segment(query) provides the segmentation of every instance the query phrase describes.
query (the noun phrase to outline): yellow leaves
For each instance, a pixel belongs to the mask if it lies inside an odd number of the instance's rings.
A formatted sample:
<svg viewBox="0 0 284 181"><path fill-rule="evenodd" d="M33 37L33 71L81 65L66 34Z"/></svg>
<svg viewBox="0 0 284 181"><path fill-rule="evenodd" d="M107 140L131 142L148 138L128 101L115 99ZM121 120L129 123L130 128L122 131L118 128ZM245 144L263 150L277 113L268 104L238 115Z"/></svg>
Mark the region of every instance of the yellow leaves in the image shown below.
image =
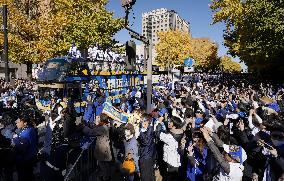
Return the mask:
<svg viewBox="0 0 284 181"><path fill-rule="evenodd" d="M157 55L156 62L158 65L164 68L169 68L173 66L174 65L178 65L183 64L184 59L189 57L191 51L190 42L190 37L188 33L179 31L178 30L176 31L172 31L160 32L157 34L160 40L160 41L156 46Z"/></svg>
<svg viewBox="0 0 284 181"><path fill-rule="evenodd" d="M156 63L160 66L164 68L168 68L174 65L178 65L183 64L183 60L189 57L193 58L195 61L195 67L201 69L212 69L217 67L218 63L217 55L218 45L206 38L192 38L186 33L178 31L169 31L165 32L158 32L158 36L160 40L156 47L157 54Z"/></svg>
<svg viewBox="0 0 284 181"><path fill-rule="evenodd" d="M40 62L52 57L66 55L69 48L72 42L75 42L79 49L87 48L89 45L96 42L104 46L110 45L112 42L112 36L123 27L123 21L120 19L112 19L113 14L107 11L105 7L107 0L99 0L95 1L85 0L61 0L51 1L47 0L29 1L20 0L17 4L12 0L0 0L1 4L5 3L8 4L9 14L8 13L9 41L9 59L15 62ZM0 41L3 41L3 31L0 34Z"/></svg>
<svg viewBox="0 0 284 181"><path fill-rule="evenodd" d="M222 56L220 59L220 66L219 64L220 69L224 72L234 73L235 72L240 72L241 70L241 65L238 63L233 61L233 59L232 61L230 57L226 56Z"/></svg>
<svg viewBox="0 0 284 181"><path fill-rule="evenodd" d="M241 18L244 14L245 10L244 5L241 1L242 0L212 0L212 4L209 5L210 7L215 13L213 16L213 24L224 21L226 23L228 31L230 31L231 25L236 23L240 22Z"/></svg>
<svg viewBox="0 0 284 181"><path fill-rule="evenodd" d="M207 69L213 68L218 64L217 59L217 54L218 46L208 38L192 38L191 40L192 52L191 56L196 62L195 61L195 66L196 68Z"/></svg>

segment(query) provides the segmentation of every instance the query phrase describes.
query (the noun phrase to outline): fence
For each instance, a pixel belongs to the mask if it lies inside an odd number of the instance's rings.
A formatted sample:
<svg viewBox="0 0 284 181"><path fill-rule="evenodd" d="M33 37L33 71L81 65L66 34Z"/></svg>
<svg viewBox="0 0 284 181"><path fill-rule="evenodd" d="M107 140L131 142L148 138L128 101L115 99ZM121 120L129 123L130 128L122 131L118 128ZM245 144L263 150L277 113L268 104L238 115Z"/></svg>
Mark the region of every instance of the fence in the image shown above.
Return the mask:
<svg viewBox="0 0 284 181"><path fill-rule="evenodd" d="M72 168L68 169L66 174L65 175L64 181L81 181L94 180L91 178L94 174L97 163L95 158L94 157L94 153L95 141L93 140L87 149L83 149L75 162L71 167Z"/></svg>

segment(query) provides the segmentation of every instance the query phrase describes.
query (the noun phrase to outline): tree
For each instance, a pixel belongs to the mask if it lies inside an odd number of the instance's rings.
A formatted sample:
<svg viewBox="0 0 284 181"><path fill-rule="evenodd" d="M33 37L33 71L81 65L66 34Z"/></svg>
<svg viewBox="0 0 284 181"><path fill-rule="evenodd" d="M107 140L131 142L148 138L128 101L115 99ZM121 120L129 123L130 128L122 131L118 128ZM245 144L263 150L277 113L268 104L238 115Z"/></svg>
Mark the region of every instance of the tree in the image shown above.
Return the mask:
<svg viewBox="0 0 284 181"><path fill-rule="evenodd" d="M105 7L107 0L99 0L95 1L91 0L28 0L30 1L22 0L6 0L5 2L8 6L9 12L8 17L9 37L9 59L17 63L25 63L29 65L40 62L52 57L66 55L68 50L74 41L80 50L85 49L93 43L95 42L104 47L110 46L115 43L112 39L112 36L118 31L123 28L123 19L112 19L113 13L107 11ZM1 32L0 41L3 41L3 32ZM0 0L0 4L4 4L4 0Z"/></svg>
<svg viewBox="0 0 284 181"><path fill-rule="evenodd" d="M270 72L268 73L283 71L284 67L284 62L282 61L284 54L284 23L283 19L284 9L284 3L280 0L248 0L244 1L234 0L213 0L211 7L215 14L214 13L213 23L221 22L225 22L227 27L224 33L225 46L229 47L229 53L234 56L237 56L248 65L249 69L266 70Z"/></svg>
<svg viewBox="0 0 284 181"><path fill-rule="evenodd" d="M192 38L191 40L192 52L191 56L195 61L195 68L203 70L207 70L216 68L218 66L218 62L217 53L218 48L217 44L209 40L211 39L208 38Z"/></svg>
<svg viewBox="0 0 284 181"><path fill-rule="evenodd" d="M191 52L190 39L189 33L176 30L177 31L171 31L159 32L158 34L159 42L156 46L157 55L156 62L158 65L164 68L170 68L174 66L172 65L180 65L184 63L184 59L188 58Z"/></svg>
<svg viewBox="0 0 284 181"><path fill-rule="evenodd" d="M232 60L230 57L226 56L222 56L220 59L220 62L219 67L222 72L232 73L241 72L242 69L240 64Z"/></svg>

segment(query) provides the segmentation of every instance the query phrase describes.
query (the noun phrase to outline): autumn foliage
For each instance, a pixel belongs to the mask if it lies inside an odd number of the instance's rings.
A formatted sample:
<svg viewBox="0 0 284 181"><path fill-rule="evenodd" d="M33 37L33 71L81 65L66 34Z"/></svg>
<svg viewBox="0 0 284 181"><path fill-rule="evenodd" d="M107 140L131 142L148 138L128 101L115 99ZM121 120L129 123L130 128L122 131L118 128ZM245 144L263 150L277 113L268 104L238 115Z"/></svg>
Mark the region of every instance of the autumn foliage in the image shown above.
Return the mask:
<svg viewBox="0 0 284 181"><path fill-rule="evenodd" d="M108 1L106 0L99 0L95 1L91 0L21 0L16 1L12 0L0 0L0 4L6 3L8 6L8 22L9 34L8 38L9 44L9 59L17 63L38 63L52 57L65 55L73 42L74 42L79 49L85 49L91 44L95 42L103 46L107 46L114 43L112 37L116 32L123 28L123 19L113 19L113 13L107 11L105 7ZM3 43L3 32L1 32L0 39Z"/></svg>
<svg viewBox="0 0 284 181"><path fill-rule="evenodd" d="M207 38L192 38L188 33L179 31L167 31L165 32L158 32L158 36L160 40L156 47L157 52L157 56L156 61L159 66L166 68L172 67L174 65L182 65L185 59L189 57L193 58L195 61L195 68L199 69L204 70L214 69L218 67L218 63L217 52L218 48L217 44L213 42Z"/></svg>
<svg viewBox="0 0 284 181"><path fill-rule="evenodd" d="M157 55L156 60L157 65L164 68L170 68L174 66L172 65L182 65L184 60L185 59L189 57L191 53L190 38L189 33L180 31L176 30L178 31L170 31L160 32L159 31L158 36L160 40L158 44L156 46Z"/></svg>
<svg viewBox="0 0 284 181"><path fill-rule="evenodd" d="M208 38L192 38L191 41L192 52L191 56L195 61L195 68L203 70L215 69L218 65L219 62L218 61L217 54L218 48L217 44L213 42Z"/></svg>
<svg viewBox="0 0 284 181"><path fill-rule="evenodd" d="M226 56L223 56L220 58L220 62L219 67L222 72L233 73L241 72L242 69L240 64L232 60L230 57Z"/></svg>
<svg viewBox="0 0 284 181"><path fill-rule="evenodd" d="M249 70L253 70L262 71L279 76L279 72L284 75L284 64L283 60L284 52L284 23L283 19L284 9L284 5L283 1L275 0L212 0L212 4L210 6L214 13L213 19L213 23L224 22L227 28L224 31L224 44L229 48L229 53L233 56L237 56L248 66Z"/></svg>

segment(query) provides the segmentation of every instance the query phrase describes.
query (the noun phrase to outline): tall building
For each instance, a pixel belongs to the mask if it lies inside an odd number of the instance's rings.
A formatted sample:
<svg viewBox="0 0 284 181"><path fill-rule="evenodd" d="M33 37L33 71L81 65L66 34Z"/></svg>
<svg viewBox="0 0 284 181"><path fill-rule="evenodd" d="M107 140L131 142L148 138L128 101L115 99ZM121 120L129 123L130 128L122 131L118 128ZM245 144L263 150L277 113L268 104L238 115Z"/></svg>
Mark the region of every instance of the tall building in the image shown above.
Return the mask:
<svg viewBox="0 0 284 181"><path fill-rule="evenodd" d="M142 32L143 36L150 38L151 38L153 44L156 45L159 40L158 35L157 37L157 32L163 31L174 30L179 30L190 33L189 32L189 22L188 22L183 19L173 10L168 10L164 8L160 8L162 9L151 10L153 11L147 12L142 14Z"/></svg>

